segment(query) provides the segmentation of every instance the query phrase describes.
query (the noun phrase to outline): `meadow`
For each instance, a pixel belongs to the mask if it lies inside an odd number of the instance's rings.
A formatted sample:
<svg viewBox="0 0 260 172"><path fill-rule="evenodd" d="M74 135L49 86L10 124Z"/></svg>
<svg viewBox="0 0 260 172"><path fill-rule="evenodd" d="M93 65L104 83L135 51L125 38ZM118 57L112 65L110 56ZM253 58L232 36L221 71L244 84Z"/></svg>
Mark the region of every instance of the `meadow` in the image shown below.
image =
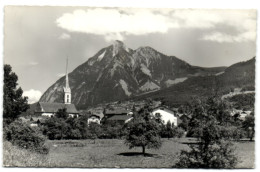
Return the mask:
<svg viewBox="0 0 260 172"><path fill-rule="evenodd" d="M187 143L190 143L194 141L193 139L185 138L179 139L163 139L163 144L161 148L157 150L151 149L147 149L146 157L141 154L141 148L130 149L124 144L124 140L110 139L84 140L60 140L48 141L47 143L50 148L49 154L40 156L33 154L24 153L21 155L17 156L17 150L11 150L10 145L6 144L4 146L4 166L25 166L48 167L74 167L97 168L127 168L171 168L178 159L179 152L183 149L189 149ZM234 142L236 149L236 154L239 159L239 162L236 168L254 168L254 164L255 158L254 154L255 148L255 143L247 141ZM29 161L23 162L21 156L26 156ZM18 162L20 157L22 162ZM11 152L13 156L9 156ZM31 159L30 156L34 156Z"/></svg>

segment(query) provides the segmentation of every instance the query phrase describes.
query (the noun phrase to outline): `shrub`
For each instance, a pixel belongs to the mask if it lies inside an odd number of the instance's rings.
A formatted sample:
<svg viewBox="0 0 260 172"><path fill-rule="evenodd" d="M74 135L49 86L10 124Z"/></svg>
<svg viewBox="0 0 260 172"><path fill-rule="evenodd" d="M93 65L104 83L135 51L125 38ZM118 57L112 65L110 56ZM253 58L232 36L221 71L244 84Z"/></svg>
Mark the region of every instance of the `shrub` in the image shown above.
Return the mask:
<svg viewBox="0 0 260 172"><path fill-rule="evenodd" d="M185 132L184 129L183 129L179 127L174 127L173 137L175 137L179 138L183 137Z"/></svg>
<svg viewBox="0 0 260 172"><path fill-rule="evenodd" d="M44 154L46 154L49 152L49 148L45 145L45 138L41 133L41 132L36 129L34 129L29 126L25 124L20 121L16 120L9 125L5 127L4 128L4 137L6 140L11 142L12 144L28 150L33 151Z"/></svg>
<svg viewBox="0 0 260 172"><path fill-rule="evenodd" d="M234 168L237 162L237 158L234 154L234 150L233 145L231 142L222 140L218 143L216 143L209 145L208 149L205 150L207 151L203 151L204 147L201 143L199 146L189 146L191 147L191 151L184 151L182 150L180 155L180 159L177 163L175 167L180 168L217 168L215 169L222 168Z"/></svg>
<svg viewBox="0 0 260 172"><path fill-rule="evenodd" d="M234 126L221 126L220 129L221 136L226 139L239 140L245 137L245 133L246 135L245 131L238 127Z"/></svg>

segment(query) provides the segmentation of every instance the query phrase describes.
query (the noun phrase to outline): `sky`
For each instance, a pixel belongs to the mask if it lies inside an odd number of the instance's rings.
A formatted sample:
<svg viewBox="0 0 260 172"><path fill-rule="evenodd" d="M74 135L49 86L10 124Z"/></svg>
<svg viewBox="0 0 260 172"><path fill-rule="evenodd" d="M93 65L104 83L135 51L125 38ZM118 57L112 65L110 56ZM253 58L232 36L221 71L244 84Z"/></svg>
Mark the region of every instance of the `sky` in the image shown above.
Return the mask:
<svg viewBox="0 0 260 172"><path fill-rule="evenodd" d="M44 6L5 6L4 11L4 64L10 64L19 78L18 82L24 91L24 95L28 96L30 104L37 101L44 92L57 80L65 74L66 58L69 58L69 73L78 66L86 61L101 49L110 45L115 40L122 40L128 48L136 49L142 46L150 46L164 54L175 56L193 65L206 67L229 66L235 63L250 59L256 55L256 10L230 10L182 9L166 8L160 9L152 8L114 8L88 7L76 6L72 7Z"/></svg>

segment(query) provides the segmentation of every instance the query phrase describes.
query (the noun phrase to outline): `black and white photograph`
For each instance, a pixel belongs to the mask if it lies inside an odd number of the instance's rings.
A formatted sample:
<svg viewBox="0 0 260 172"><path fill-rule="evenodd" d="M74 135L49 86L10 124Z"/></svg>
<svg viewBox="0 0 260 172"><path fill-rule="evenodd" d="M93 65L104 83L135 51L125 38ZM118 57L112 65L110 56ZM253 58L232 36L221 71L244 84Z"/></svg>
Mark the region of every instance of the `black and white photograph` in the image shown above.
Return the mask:
<svg viewBox="0 0 260 172"><path fill-rule="evenodd" d="M164 8L89 6L53 6L5 5L3 13L3 65L2 152L3 168L18 167L61 168L157 168L190 169L252 169L256 168L255 157L255 101L257 17L257 9L185 8Z"/></svg>

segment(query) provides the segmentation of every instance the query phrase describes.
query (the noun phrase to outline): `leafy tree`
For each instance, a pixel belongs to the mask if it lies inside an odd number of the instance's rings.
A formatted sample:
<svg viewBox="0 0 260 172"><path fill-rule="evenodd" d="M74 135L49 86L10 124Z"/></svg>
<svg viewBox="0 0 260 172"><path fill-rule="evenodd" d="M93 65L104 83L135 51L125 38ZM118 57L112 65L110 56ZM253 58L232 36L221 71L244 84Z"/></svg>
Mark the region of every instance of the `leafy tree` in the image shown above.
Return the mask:
<svg viewBox="0 0 260 172"><path fill-rule="evenodd" d="M204 101L198 100L191 110L193 115L189 127L194 127L190 129L193 133L198 139L197 144L192 144L188 146L192 149L190 151L182 150L180 156L179 161L177 162L175 167L184 168L234 168L237 162L237 158L234 154L234 149L230 140L233 136L234 132L227 133L226 127L230 126L229 119L228 117L224 117L224 115L229 115L228 112L227 105L219 99L215 97L211 97ZM223 120L226 119L227 121Z"/></svg>
<svg viewBox="0 0 260 172"><path fill-rule="evenodd" d="M174 135L174 130L170 121L168 121L166 125L162 125L162 132L161 136L163 137L167 137L168 139L173 137Z"/></svg>
<svg viewBox="0 0 260 172"><path fill-rule="evenodd" d="M3 91L4 89L3 108L4 106L3 113L3 117L5 122L9 123L15 120L21 113L26 111L29 107L28 103L27 102L27 97L22 97L23 91L21 88L22 87L17 88L18 82L17 84L18 78L18 77L13 71L12 73L12 68L11 66L6 64L5 66L4 64L4 86Z"/></svg>
<svg viewBox="0 0 260 172"><path fill-rule="evenodd" d="M198 99L195 100L189 105L190 111L189 113L193 115L189 122L187 136L192 137L200 137L201 135L202 129L205 124L204 124L213 119L218 121L218 125L224 126L227 127L233 124L235 122L230 114L231 105L228 102L224 101L217 97L211 97L209 98L200 100Z"/></svg>
<svg viewBox="0 0 260 172"><path fill-rule="evenodd" d="M61 118L66 119L69 117L69 114L67 113L67 109L65 108L61 109L58 109L58 110L55 115L57 118Z"/></svg>
<svg viewBox="0 0 260 172"><path fill-rule="evenodd" d="M83 115L77 118L74 118L74 119L76 122L75 128L76 127L76 125L79 130L81 134L81 138L84 139L86 139L88 135L89 132L88 127L88 117L85 115Z"/></svg>
<svg viewBox="0 0 260 172"><path fill-rule="evenodd" d="M161 147L162 143L160 137L160 126L156 119L152 116L150 112L150 108L147 106L140 110L138 115L134 115L133 119L128 123L127 129L126 133L125 144L129 146L130 149L136 147L142 147L142 152L144 156L146 147L149 148L153 148L157 149Z"/></svg>
<svg viewBox="0 0 260 172"><path fill-rule="evenodd" d="M43 134L47 135L49 139L53 140L56 139L63 139L67 138L69 129L69 126L63 118L58 118L54 116L55 117L49 118L45 121L43 132Z"/></svg>
<svg viewBox="0 0 260 172"><path fill-rule="evenodd" d="M178 126L186 131L188 130L189 120L187 118L183 118L182 122L178 125Z"/></svg>

